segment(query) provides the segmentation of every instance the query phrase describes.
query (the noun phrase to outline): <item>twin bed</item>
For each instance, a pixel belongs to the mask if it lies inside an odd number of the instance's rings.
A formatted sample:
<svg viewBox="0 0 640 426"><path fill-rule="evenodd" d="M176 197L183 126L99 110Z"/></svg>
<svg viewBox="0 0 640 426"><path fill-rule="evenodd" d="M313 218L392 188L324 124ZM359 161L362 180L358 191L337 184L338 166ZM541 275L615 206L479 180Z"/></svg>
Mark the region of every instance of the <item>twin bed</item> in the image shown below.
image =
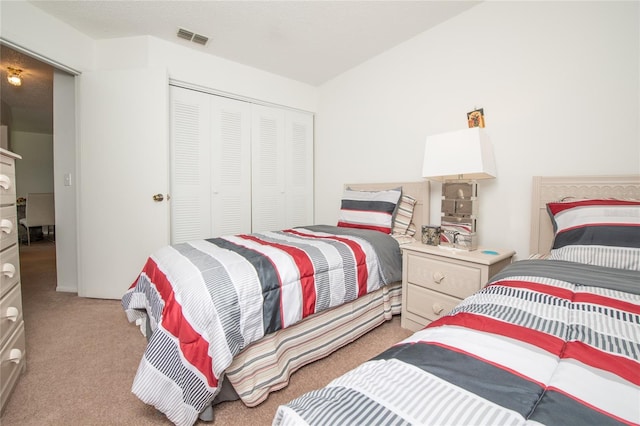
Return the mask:
<svg viewBox="0 0 640 426"><path fill-rule="evenodd" d="M486 288L466 299L448 315L335 380L326 387L312 391L280 407L274 417L274 425L317 424L640 424L640 177L534 178L531 251L545 257L517 261L491 279ZM145 271L122 301L131 321L148 316L153 333L132 389L143 401L155 405L176 424L192 424L218 393L219 386L228 379L237 393L249 406L260 403L269 392L285 385L291 371L335 349L325 348L326 341L315 345L306 338L339 330L325 340L340 340L339 347L358 337L399 311L399 290L393 275L381 278L379 288L362 294L362 298L338 298L334 306L263 337L257 331L255 344L244 337L240 346L247 344L236 356L227 344L219 345L209 338L207 325L192 325L201 308L187 310L186 296L165 294L163 300L153 300L155 294L163 294L155 278L158 269L159 277L172 278L164 263ZM419 185L417 191L404 184L391 185L381 189L403 186L403 194L418 194L420 208L413 213L416 227L428 223L428 187ZM182 307L180 322L189 325L189 333L180 334L180 326L176 328L177 336L163 331L168 317L176 317L166 309L173 296ZM213 377L188 362L191 351L196 351L207 340L205 353L211 354ZM261 351L273 354L270 367L250 367L262 358ZM221 363L214 346L227 347L229 362ZM174 358L178 364L157 376L158 367ZM304 232L326 235L328 228L304 228ZM306 325L318 317L325 331L316 333L316 327ZM301 353L312 352L314 356L299 363L295 361ZM247 378L231 378L246 367L249 372ZM196 403L193 389L202 389L204 397ZM356 312L372 313L356 324ZM291 370L284 372L278 366L293 363ZM260 374L273 368L269 378ZM296 337L279 336L293 331ZM236 328L249 329L242 321ZM255 347L257 356L247 354ZM297 307L296 312L313 312ZM376 267L367 267L372 276Z"/></svg>
<svg viewBox="0 0 640 426"><path fill-rule="evenodd" d="M157 408L177 425L191 425L198 419L212 419L212 403L239 398L249 407L259 404L272 392L287 385L290 375L304 365L326 356L400 313L401 303L401 253L398 242L429 221L429 182L401 182L397 183L346 185L341 214L342 226L314 226L281 231L203 240L164 248L150 256L141 274L123 298L122 303L129 320L140 324L150 340L131 389L143 401ZM396 238L374 230L383 220L395 231ZM364 200L350 199L364 191L380 199ZM349 207L355 200L364 216L353 216ZM379 215L379 207L388 211ZM273 309L262 309L270 304Z"/></svg>
<svg viewBox="0 0 640 426"><path fill-rule="evenodd" d="M640 424L640 201L640 176L623 178L534 178L531 245L534 253L549 254L548 258L520 260L508 266L490 280L486 288L462 301L453 311L374 358L333 381L326 387L306 394L278 408L273 425L351 425L394 424L449 425L594 424Z"/></svg>

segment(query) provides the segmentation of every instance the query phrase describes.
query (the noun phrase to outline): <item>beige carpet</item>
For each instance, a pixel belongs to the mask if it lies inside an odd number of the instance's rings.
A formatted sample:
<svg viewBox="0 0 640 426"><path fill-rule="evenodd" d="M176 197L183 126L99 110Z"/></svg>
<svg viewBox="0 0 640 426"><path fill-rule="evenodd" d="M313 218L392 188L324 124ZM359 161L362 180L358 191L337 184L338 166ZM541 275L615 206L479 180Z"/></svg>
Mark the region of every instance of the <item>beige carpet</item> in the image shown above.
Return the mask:
<svg viewBox="0 0 640 426"><path fill-rule="evenodd" d="M56 292L55 263L55 247L53 243L42 241L21 247L21 273L26 341L27 370L20 380L0 420L1 426L26 425L152 425L171 424L163 415L140 401L129 390L145 345L145 339L134 325L128 323L119 301L80 298L73 294ZM287 388L271 394L265 402L254 408L248 408L239 401L222 403L216 407L215 425L269 425L278 406L307 391L323 386L334 378L377 354L411 334L400 327L399 316L325 359L306 366L294 374Z"/></svg>

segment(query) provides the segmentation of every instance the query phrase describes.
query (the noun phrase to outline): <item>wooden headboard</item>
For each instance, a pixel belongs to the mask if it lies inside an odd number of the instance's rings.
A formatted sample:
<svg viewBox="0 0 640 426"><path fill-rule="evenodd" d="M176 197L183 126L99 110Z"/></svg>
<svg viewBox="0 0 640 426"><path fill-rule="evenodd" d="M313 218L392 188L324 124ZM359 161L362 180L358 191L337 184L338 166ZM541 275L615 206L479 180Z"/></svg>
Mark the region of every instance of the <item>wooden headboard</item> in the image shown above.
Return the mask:
<svg viewBox="0 0 640 426"><path fill-rule="evenodd" d="M414 208L414 213L412 222L415 224L417 232L415 238L420 239L422 225L429 225L430 201L430 189L429 182L425 180L426 181L412 182L380 183L371 183L345 184L345 188L350 188L355 190L376 191L386 190L395 188L402 187L403 194L409 195L416 199L416 204Z"/></svg>
<svg viewBox="0 0 640 426"><path fill-rule="evenodd" d="M620 176L580 176L548 177L534 176L533 180L530 246L530 254L538 253L543 254L549 253L553 242L553 225L546 209L547 202L559 201L566 197L587 198L623 198L640 199L640 175L622 175Z"/></svg>

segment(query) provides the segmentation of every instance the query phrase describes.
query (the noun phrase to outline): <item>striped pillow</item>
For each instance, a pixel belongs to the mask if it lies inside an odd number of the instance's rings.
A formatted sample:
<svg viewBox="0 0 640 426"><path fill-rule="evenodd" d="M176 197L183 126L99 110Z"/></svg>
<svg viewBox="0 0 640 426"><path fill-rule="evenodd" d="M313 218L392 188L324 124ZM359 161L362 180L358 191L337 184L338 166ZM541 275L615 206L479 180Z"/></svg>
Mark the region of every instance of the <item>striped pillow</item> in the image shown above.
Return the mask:
<svg viewBox="0 0 640 426"><path fill-rule="evenodd" d="M401 188L383 191L358 191L347 189L344 192L341 204L339 219L337 226L342 227L366 229L376 230L387 234L391 234L393 213L401 195Z"/></svg>
<svg viewBox="0 0 640 426"><path fill-rule="evenodd" d="M640 248L584 245L573 245L551 250L548 259L555 260L560 260L585 264L594 265L627 270L640 271Z"/></svg>
<svg viewBox="0 0 640 426"><path fill-rule="evenodd" d="M638 270L640 263L640 201L630 200L602 199L590 199L577 201L548 203L547 208L554 227L554 241L551 253L550 259L570 261L610 267Z"/></svg>
<svg viewBox="0 0 640 426"><path fill-rule="evenodd" d="M392 234L397 235L402 235L407 234L408 229L412 219L415 205L417 200L409 195L403 194L400 199L393 222L392 230Z"/></svg>

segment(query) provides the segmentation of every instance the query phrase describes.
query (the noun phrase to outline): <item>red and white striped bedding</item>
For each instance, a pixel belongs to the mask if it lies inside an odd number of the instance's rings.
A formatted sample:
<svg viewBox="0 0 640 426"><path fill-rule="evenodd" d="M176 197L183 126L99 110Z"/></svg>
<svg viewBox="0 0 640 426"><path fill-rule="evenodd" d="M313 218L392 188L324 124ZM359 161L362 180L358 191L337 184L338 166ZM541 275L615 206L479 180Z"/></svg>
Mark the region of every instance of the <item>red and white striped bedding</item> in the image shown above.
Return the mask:
<svg viewBox="0 0 640 426"><path fill-rule="evenodd" d="M286 328L317 312L321 312L355 299L399 279L401 261L399 246L391 236L369 230L352 230L318 226L312 227L216 238L169 246L159 250L149 258L141 274L121 300L128 318L132 322L148 317L153 332L133 383L132 390L141 400L156 407L177 425L193 424L202 410L212 402L219 389L224 372L236 355L253 342L272 332Z"/></svg>
<svg viewBox="0 0 640 426"><path fill-rule="evenodd" d="M528 260L514 263L501 272L485 289L466 299L449 314L323 388L306 394L279 408L273 425L365 424L468 425L578 424L583 425L640 424L640 274L636 272L548 260Z"/></svg>

